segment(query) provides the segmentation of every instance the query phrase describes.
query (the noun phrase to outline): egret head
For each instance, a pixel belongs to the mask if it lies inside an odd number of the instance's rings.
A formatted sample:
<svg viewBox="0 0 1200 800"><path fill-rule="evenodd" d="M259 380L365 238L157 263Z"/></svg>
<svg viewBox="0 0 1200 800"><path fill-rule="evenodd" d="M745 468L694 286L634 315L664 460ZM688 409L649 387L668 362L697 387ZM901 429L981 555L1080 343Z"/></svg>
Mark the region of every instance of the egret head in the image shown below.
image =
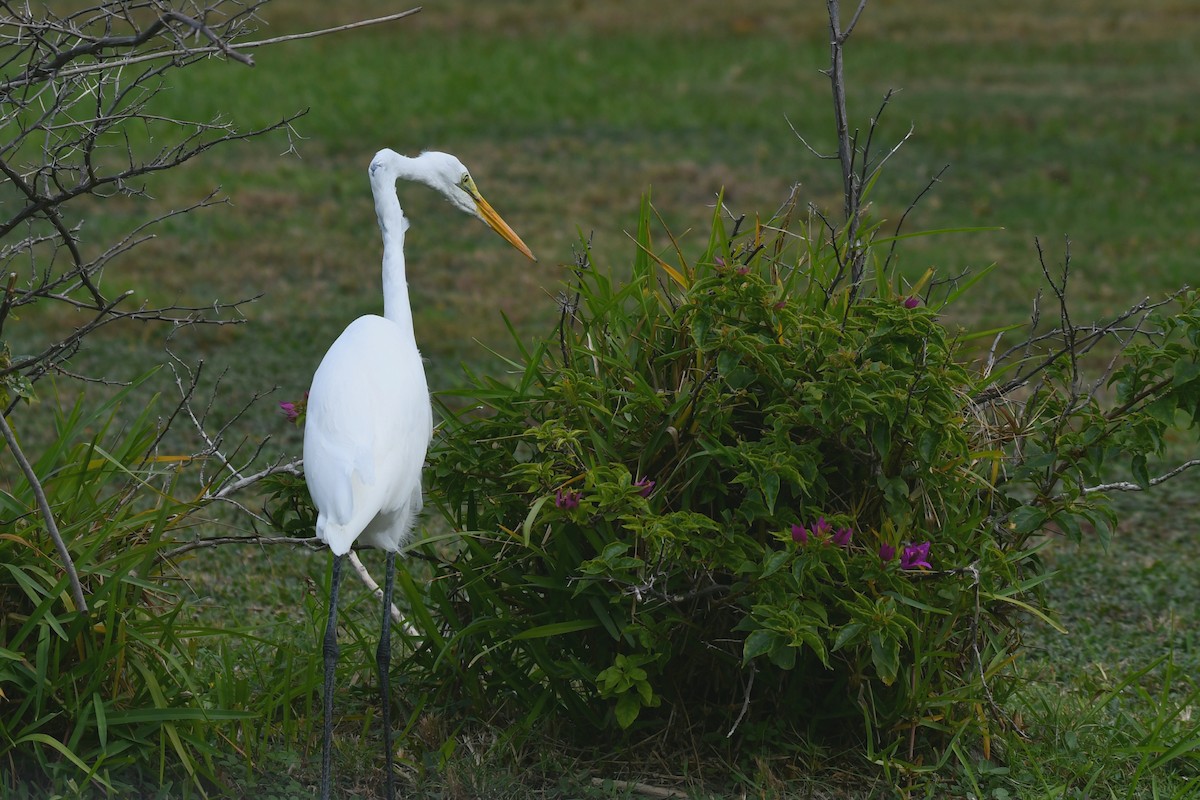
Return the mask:
<svg viewBox="0 0 1200 800"><path fill-rule="evenodd" d="M373 181L381 179L392 181L403 178L423 183L443 195L454 206L463 212L479 218L513 246L532 260L537 261L528 247L481 195L465 165L453 155L435 151L425 151L415 158L406 158L387 148L378 152L370 164L369 172Z"/></svg>

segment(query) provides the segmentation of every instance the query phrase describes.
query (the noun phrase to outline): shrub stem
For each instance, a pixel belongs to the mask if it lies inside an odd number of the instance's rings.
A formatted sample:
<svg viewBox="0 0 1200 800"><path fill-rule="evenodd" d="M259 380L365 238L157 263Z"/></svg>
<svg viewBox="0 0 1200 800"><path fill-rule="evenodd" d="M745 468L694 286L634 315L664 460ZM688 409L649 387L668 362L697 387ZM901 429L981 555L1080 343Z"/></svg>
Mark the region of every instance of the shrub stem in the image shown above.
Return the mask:
<svg viewBox="0 0 1200 800"><path fill-rule="evenodd" d="M47 529L58 551L68 576L77 609L85 615L89 610L74 563L62 538L43 488L32 466L24 454L5 416L0 413L0 429L9 447L32 489L41 512L45 520Z"/></svg>

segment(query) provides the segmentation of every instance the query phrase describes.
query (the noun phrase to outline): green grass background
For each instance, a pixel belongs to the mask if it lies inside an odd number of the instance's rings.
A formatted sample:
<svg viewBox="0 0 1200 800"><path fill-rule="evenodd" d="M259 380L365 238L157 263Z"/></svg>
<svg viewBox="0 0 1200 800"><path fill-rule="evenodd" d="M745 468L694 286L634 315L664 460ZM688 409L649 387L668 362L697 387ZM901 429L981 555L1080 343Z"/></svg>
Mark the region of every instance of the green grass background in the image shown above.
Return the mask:
<svg viewBox="0 0 1200 800"><path fill-rule="evenodd" d="M554 296L579 233L593 236L597 263L621 272L634 250L627 236L640 194L652 188L655 203L675 233L704 228L718 190L735 213L770 215L794 183L819 207L836 212L840 182L833 162L818 160L796 139L792 127L820 152L834 151L828 82L819 72L829 55L822 7L770 0L747 10L709 0L667 4L446 0L403 22L262 50L255 70L217 61L183 72L158 99L160 112L203 119L220 115L246 126L269 123L302 108L310 111L294 124L296 157L283 136L214 152L195 165L150 181L151 201L109 202L91 211L85 242L98 248L121 221L196 199L218 184L234 207L175 219L107 279L153 298L199 304L262 293L245 327L203 341L240 375L269 378L293 391L305 383L324 347L353 316L378 308L379 245L364 170L375 149L448 149L468 163L485 194L542 259L531 267L479 225L448 212L441 200L414 186L401 190L413 227L408 244L418 335L437 388L453 381L458 360L482 358L476 341L503 344L502 311L524 332L539 331L556 315ZM1028 0L1001 4L978 2L872 3L847 51L851 117L864 131L887 88L902 90L885 113L877 141L887 147L912 126L914 136L893 161L872 211L893 222L943 164L952 168L907 223L908 229L1000 225L1004 231L917 240L902 250L902 265L914 275L933 265L943 276L998 261L998 274L961 314L969 320L1009 320L1026 313L1041 281L1032 239L1042 236L1053 259L1061 257L1063 236L1072 237L1079 314L1109 314L1145 294L1157 295L1194 278L1200 234L1193 222L1200 143L1200 12L1190 3L1072 2L1048 11ZM394 11L384 3L325 4L292 0L267 6L270 35Z"/></svg>
<svg viewBox="0 0 1200 800"><path fill-rule="evenodd" d="M823 4L764 0L751 4L702 0L655 4L623 0L443 0L403 22L260 50L254 70L216 60L180 73L155 101L158 113L260 126L307 107L290 134L217 150L191 166L149 180L147 199L109 199L87 207L83 246L97 250L135 222L220 188L231 205L176 218L106 274L105 289L133 288L139 297L194 306L258 295L241 326L176 331L170 347L186 358L205 358L218 419L259 391L281 388L246 413L234 431L256 440L270 434L266 455L299 455L299 432L283 424L274 401L300 396L324 350L353 316L378 310L380 245L364 169L377 148L447 150L464 159L483 192L541 259L530 265L483 226L456 214L421 187L401 187L401 200L414 225L406 245L417 332L434 391L455 387L460 362L499 372L487 348L508 349L502 313L525 338L547 330L559 311L555 300L580 233L592 237L596 265L620 274L630 265L638 197L648 189L671 230L700 247L719 190L733 212L768 217L797 182L804 198L835 214L840 206L837 166L814 157L792 131L823 153L835 147L826 67L829 42ZM1198 279L1200 240L1200 5L1186 0L1073 0L1062 3L874 0L846 51L852 121L865 130L888 88L901 89L881 119L879 153L913 127L912 138L893 159L874 201L873 214L895 221L943 164L952 168L909 218L907 229L1001 225L1001 231L916 239L902 247L902 268L914 277L932 265L941 276L997 262L1000 268L955 313L964 325L999 324L1024 318L1042 281L1032 240L1041 236L1053 260L1062 257L1064 235L1072 238L1076 319L1110 313ZM1083 767L1063 738L1106 684L1168 652L1196 674L1200 575L1195 560L1199 485L1192 477L1159 501L1128 498L1125 522L1110 551L1091 543L1055 551L1063 576L1054 590L1071 637L1040 631L1026 668L1028 695L1043 705L1041 747L1003 786L1049 787ZM198 612L217 620L247 619L284 626L315 594L326 560L279 550L201 552L188 566ZM163 330L131 324L94 337L75 365L80 372L128 379L163 358ZM278 0L263 11L270 36L399 11L393 3ZM70 329L72 317L51 309L27 313L13 333L17 353ZM1073 738L1077 751L1121 735L1112 715ZM1129 763L1115 758L1099 766L1120 787Z"/></svg>

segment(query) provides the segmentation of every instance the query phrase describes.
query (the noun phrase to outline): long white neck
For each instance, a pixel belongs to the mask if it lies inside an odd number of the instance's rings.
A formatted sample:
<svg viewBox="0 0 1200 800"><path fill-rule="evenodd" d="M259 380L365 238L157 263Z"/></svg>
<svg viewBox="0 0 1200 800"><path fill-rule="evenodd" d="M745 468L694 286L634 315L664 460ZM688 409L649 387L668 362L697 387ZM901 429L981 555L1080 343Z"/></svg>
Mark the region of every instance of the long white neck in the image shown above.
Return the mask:
<svg viewBox="0 0 1200 800"><path fill-rule="evenodd" d="M393 170L380 169L371 174L371 183L379 225L383 240L382 280L384 303L384 317L402 327L414 343L413 320L405 272L404 240L409 224L399 203L396 188L396 179L406 177L403 171L398 175ZM405 162L411 160L400 157Z"/></svg>

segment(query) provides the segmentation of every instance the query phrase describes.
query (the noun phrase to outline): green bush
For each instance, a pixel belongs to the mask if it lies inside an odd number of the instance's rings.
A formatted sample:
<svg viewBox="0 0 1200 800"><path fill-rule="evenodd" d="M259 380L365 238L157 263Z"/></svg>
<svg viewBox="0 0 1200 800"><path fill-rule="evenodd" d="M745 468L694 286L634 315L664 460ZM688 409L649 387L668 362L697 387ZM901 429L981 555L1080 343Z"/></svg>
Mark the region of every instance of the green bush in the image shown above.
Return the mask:
<svg viewBox="0 0 1200 800"><path fill-rule="evenodd" d="M174 491L179 460L155 455L159 428L150 403L136 419L122 421L121 410L128 411L129 388L93 412L86 412L82 401L56 416L54 436L35 466L81 578L90 609L84 614L75 609L61 561L50 542L30 486L19 478L0 494L0 699L0 763L7 765L0 787L4 791L41 785L114 788L114 783L139 772L198 782L211 771L214 738L210 727L245 715L209 707L192 671L199 638L212 633L188 628L179 622L180 600L165 586L161 553L168 525L189 506Z"/></svg>
<svg viewBox="0 0 1200 800"><path fill-rule="evenodd" d="M1200 389L1195 295L1131 352L1112 393L1082 390L1078 372L1084 337L1073 328L1033 329L1011 355L983 360L939 315L969 287L923 280L905 292L878 266L873 281L846 283L846 241L782 219L730 235L717 214L707 246L690 261L676 245L670 262L654 253L649 201L642 208L633 278L620 288L582 257L557 330L506 364L513 374L504 380L474 375L453 400L470 409L449 418L431 453L432 499L464 539L436 570L427 594L403 580L423 637L409 677L441 701L465 700L532 720L552 711L592 730L674 726L692 732L770 737L796 732L816 740L847 739L911 760L965 733L987 738L1004 721L1005 671L1018 653L1023 615L1048 616L1037 587L1049 576L1037 555L1047 526L1072 534L1109 525L1104 496L1088 487L1118 455L1147 481L1146 464L1181 409L1195 420ZM864 264L883 262L877 228L863 227ZM1128 327L1115 323L1093 329L1128 343Z"/></svg>

